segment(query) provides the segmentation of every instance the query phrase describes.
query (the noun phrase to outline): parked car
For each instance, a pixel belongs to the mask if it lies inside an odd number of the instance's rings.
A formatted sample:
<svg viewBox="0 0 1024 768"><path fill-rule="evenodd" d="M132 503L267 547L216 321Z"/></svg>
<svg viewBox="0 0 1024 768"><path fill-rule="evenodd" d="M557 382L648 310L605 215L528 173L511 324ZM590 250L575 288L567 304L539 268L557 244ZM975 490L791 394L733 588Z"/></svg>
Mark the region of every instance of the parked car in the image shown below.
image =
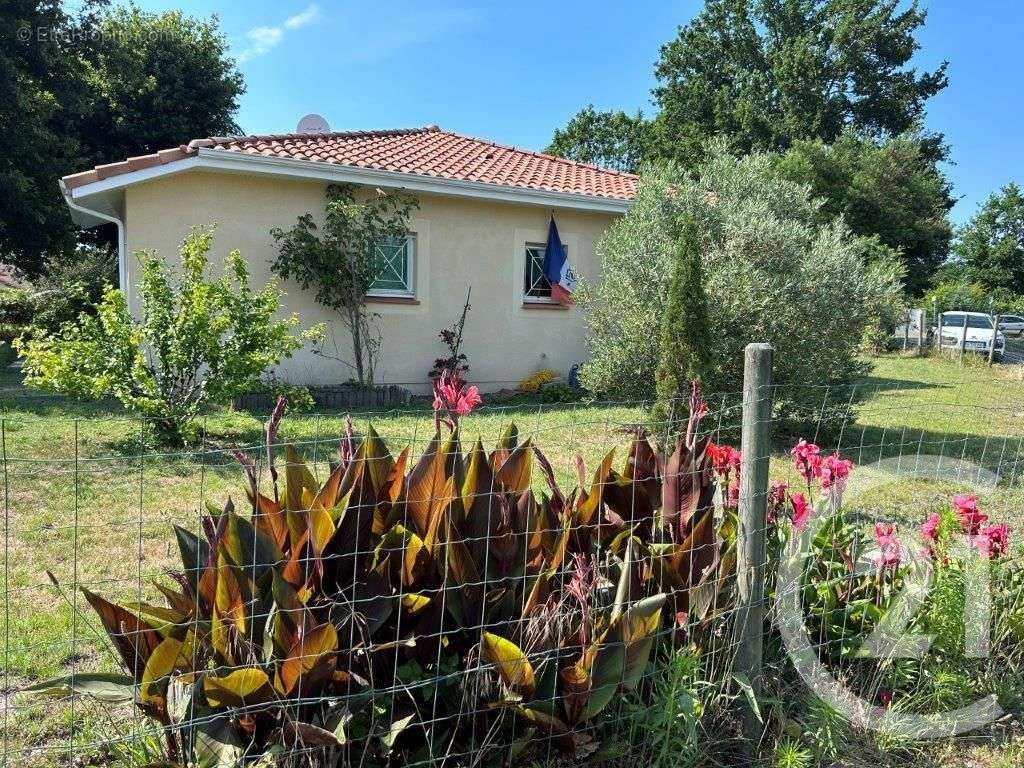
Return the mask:
<svg viewBox="0 0 1024 768"><path fill-rule="evenodd" d="M973 352L987 355L994 338L995 342L995 352L993 356L995 360L1001 360L1005 350L1006 336L994 328L993 318L986 313L974 312L947 312L941 314L942 325L940 330L941 348L958 348L966 330L966 336L964 346L965 351Z"/></svg>
<svg viewBox="0 0 1024 768"><path fill-rule="evenodd" d="M1024 317L1017 315L1006 315L1000 317L999 324L999 330L1008 335L1024 336Z"/></svg>

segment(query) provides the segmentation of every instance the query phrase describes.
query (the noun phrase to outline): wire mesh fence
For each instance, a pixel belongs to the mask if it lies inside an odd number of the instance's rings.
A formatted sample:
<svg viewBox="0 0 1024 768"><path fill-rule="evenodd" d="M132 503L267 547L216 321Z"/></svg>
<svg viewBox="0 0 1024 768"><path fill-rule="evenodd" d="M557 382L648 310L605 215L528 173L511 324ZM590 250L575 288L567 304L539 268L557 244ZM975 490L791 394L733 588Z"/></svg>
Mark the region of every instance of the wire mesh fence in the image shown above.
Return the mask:
<svg viewBox="0 0 1024 768"><path fill-rule="evenodd" d="M967 384L938 391L932 400L880 379L854 388L772 387L773 400L814 404L772 417L771 477L789 485L754 487L764 549L765 670L755 681L736 665L739 457L742 393L711 394L688 440L689 400L659 421L644 403L592 403L484 408L460 421L457 441L429 410L410 408L359 414L286 416L262 434L228 415L205 425L200 447L175 452L148 447L145 424L129 419L0 419L4 525L4 764L415 765L498 765L560 760L728 763L745 736L740 724L756 690L762 744L783 738L778 690L814 691L787 652L782 605L807 587L846 599L836 617L826 598L800 597L801 619L813 658L874 703L895 664L888 658L866 664L847 649L870 634L890 600L912 559L907 534L897 568L871 559L884 552L872 525L881 520L908 532L960 491L981 497L991 521L1019 524L1024 451L1020 400L1001 407L976 407ZM837 492L795 469L788 448L800 438L854 461L854 470L839 483L849 515L848 546L811 547L797 587L780 581L787 543L832 522ZM993 620L992 653L1005 660L1016 602ZM801 521L795 493L821 508ZM866 575L845 567L850 555L874 564ZM1016 562L1008 548L1000 554L1009 574Z"/></svg>

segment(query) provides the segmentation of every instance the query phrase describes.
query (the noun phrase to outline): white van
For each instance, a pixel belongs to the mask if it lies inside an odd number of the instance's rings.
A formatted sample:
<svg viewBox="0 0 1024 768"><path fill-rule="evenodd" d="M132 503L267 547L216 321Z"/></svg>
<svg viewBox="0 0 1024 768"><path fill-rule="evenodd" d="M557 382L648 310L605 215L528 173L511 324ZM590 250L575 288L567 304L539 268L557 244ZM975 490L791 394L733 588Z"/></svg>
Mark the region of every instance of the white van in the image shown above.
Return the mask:
<svg viewBox="0 0 1024 768"><path fill-rule="evenodd" d="M966 320L966 339L964 345L965 351L987 354L994 339L995 343L994 359L1001 360L1005 350L1006 336L994 328L993 318L985 312L946 312L941 314L942 325L940 331L941 347L958 349L965 332L965 318Z"/></svg>

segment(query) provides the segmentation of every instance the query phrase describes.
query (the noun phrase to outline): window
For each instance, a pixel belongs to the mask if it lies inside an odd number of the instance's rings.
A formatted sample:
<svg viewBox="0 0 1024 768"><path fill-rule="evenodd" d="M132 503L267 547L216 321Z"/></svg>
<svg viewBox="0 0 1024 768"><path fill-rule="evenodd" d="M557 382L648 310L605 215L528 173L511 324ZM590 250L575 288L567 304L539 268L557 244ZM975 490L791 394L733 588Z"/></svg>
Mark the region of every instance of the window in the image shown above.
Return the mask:
<svg viewBox="0 0 1024 768"><path fill-rule="evenodd" d="M376 277L368 293L375 295L411 296L415 294L414 269L415 235L410 234L404 237L394 237L384 238L375 245L373 254Z"/></svg>
<svg viewBox="0 0 1024 768"><path fill-rule="evenodd" d="M546 245L539 243L526 243L525 250L525 262L523 295L526 301L541 302L550 302L552 293L550 283L544 273L544 265ZM563 244L567 259L568 257L568 248Z"/></svg>
<svg viewBox="0 0 1024 768"><path fill-rule="evenodd" d="M992 321L990 317L981 315L967 315L967 327L974 329L981 329L992 330ZM964 317L963 313L945 313L943 316L943 326L947 328L952 327L963 327Z"/></svg>

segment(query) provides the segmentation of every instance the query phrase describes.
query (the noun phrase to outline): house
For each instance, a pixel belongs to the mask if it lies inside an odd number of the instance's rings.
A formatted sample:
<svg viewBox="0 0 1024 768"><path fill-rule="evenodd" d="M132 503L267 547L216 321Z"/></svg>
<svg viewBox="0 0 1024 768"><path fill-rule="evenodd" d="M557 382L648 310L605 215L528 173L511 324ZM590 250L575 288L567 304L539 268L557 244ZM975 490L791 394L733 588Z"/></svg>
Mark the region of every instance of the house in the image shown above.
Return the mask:
<svg viewBox="0 0 1024 768"><path fill-rule="evenodd" d="M583 311L554 303L540 269L550 217L555 217L569 260L577 274L591 280L599 277L594 245L612 222L626 211L636 191L638 177L428 127L412 129L209 138L65 177L60 186L77 222L85 227L114 222L119 230L120 281L132 307L138 309L136 251L154 249L171 257L191 226L217 223L213 261L238 248L249 264L254 285L267 281L277 251L270 229L292 227L302 213L322 218L329 183L350 183L374 189L403 188L419 201L404 242L380 244L377 254L382 274L366 300L378 317L383 343L376 372L376 382L416 387L424 385L432 361L444 351L436 335L458 316L468 288L472 288L472 308L467 322L464 347L471 365L471 378L485 390L510 386L544 366L564 375L585 357ZM284 381L315 385L339 383L350 375L342 365L303 349L276 372ZM349 343L340 319L299 288L283 282L288 310L300 313L304 327L325 321L342 351Z"/></svg>

